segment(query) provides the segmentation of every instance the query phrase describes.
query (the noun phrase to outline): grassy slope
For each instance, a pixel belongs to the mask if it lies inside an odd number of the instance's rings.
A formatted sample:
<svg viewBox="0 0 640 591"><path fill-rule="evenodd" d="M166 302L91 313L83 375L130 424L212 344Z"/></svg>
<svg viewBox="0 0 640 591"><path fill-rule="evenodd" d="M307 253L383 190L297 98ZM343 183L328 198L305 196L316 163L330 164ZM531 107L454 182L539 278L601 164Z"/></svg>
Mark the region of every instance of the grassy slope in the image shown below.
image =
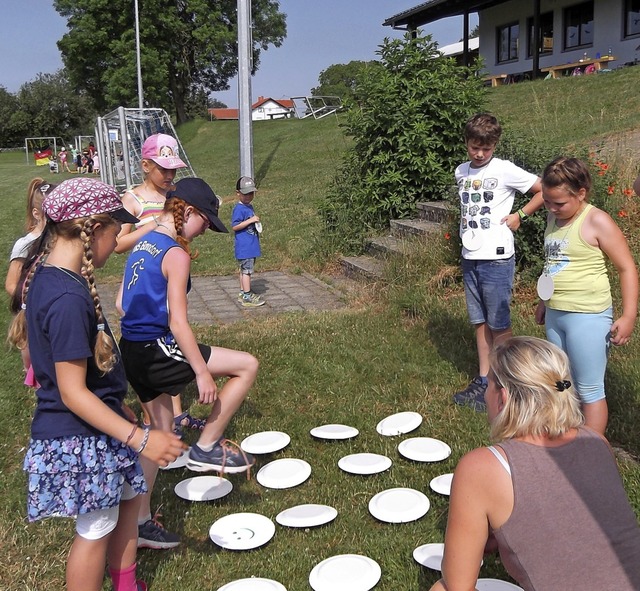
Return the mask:
<svg viewBox="0 0 640 591"><path fill-rule="evenodd" d="M278 579L291 591L308 590L307 575L317 562L336 553L364 553L381 563L383 576L376 590L403 591L428 588L436 574L415 565L410 553L418 544L442 541L448 501L427 489L430 478L452 470L463 452L487 441L485 417L450 405L450 395L475 369L474 337L467 322L459 284L432 279L451 257L444 240L393 271L391 289L363 289L361 297L340 313L293 314L230 326L198 329L201 340L253 352L262 362L258 383L231 425L227 436L237 440L262 429L282 429L293 437L290 447L260 462L281 457L301 457L312 463L313 473L308 482L291 490L269 491L255 482L232 476L235 491L222 501L192 505L174 497L173 485L190 474L177 471L160 474L155 505L162 503L165 525L183 534L183 544L176 552L140 552L141 572L158 589L193 591L216 588L233 579L254 575ZM284 121L257 123L254 129L255 168L260 190L255 206L265 225L263 258L259 268L317 269L310 247L320 228L315 208L347 142L332 118L319 121ZM5 501L0 508L0 537L4 541L0 562L0 588L5 590L63 588L65 558L73 525L55 520L27 526L24 516L24 478L20 469L34 396L21 385L20 360L15 352L0 357L0 389L2 440L0 447L0 494ZM637 98L632 95L615 110L607 105L614 83L619 97L625 88L637 88L640 68L600 77L525 84L497 89L489 94L491 109L510 125L533 134L538 142L556 133L583 140L636 126ZM339 509L338 519L330 525L307 531L277 527L276 536L266 547L252 552L223 552L207 540L208 525L226 514L241 511L259 512L273 519L282 509L304 502L328 503ZM238 168L236 122L200 122L178 130L195 170L211 183L224 200L222 219L229 220ZM634 345L614 352L610 366L611 434L634 454L640 452L640 431L637 427L640 393L637 365L638 347ZM400 458L395 450L400 438L386 439L375 434L376 421L397 410L417 410L426 418L414 435L440 437L452 446L452 457L438 464L416 464ZM2 198L0 248L6 252L19 234L23 214L24 188L36 170L16 155L0 155L0 194ZM429 514L415 523L394 526L377 523L367 512L367 502L377 491L396 486L410 486L425 491L433 504ZM196 273L231 273L234 269L231 237L209 234L196 244L202 254L193 266ZM335 466L340 456L360 451L385 453L395 461L389 472L371 477L350 476ZM332 443L312 441L307 430L324 422L344 422L360 429L361 435L352 441ZM521 286L514 301L514 330L520 334L542 334L532 321L533 296L528 286ZM640 469L623 465L624 478L636 509L640 515ZM577 117L584 122L585 105L603 114L604 123L591 134L586 123L565 133L564 122L573 126ZM124 260L114 256L100 280L117 280ZM506 576L494 559L488 559L481 576ZM590 85L598 86L592 98L578 100ZM532 106L540 96L540 115L532 116ZM0 316L5 327L9 317L2 305ZM558 113L556 127L547 122L554 112ZM206 409L193 405L193 413L203 416ZM562 99L570 87L576 98ZM193 401L194 391L189 388L185 397Z"/></svg>

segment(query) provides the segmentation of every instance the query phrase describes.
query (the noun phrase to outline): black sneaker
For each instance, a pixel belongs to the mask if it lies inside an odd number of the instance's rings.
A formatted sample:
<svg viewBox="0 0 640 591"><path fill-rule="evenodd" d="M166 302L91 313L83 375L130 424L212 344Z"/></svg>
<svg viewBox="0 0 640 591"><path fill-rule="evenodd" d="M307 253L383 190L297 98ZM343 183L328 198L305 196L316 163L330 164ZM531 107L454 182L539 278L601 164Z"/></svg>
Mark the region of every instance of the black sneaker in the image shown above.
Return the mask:
<svg viewBox="0 0 640 591"><path fill-rule="evenodd" d="M149 519L142 525L138 525L138 548L163 549L168 549L176 547L180 544L180 538L175 534L171 533L164 529L162 525L155 519Z"/></svg>
<svg viewBox="0 0 640 591"><path fill-rule="evenodd" d="M203 451L197 444L193 444L190 450L187 468L193 471L199 472L214 471L231 473L231 474L244 472L250 469L255 463L254 457L250 454L245 452L235 443L222 437L214 446L212 450L207 452Z"/></svg>
<svg viewBox="0 0 640 591"><path fill-rule="evenodd" d="M469 407L478 412L486 412L485 393L488 384L482 382L484 381L477 375L470 383L465 390L457 393L453 396L453 400L456 404Z"/></svg>

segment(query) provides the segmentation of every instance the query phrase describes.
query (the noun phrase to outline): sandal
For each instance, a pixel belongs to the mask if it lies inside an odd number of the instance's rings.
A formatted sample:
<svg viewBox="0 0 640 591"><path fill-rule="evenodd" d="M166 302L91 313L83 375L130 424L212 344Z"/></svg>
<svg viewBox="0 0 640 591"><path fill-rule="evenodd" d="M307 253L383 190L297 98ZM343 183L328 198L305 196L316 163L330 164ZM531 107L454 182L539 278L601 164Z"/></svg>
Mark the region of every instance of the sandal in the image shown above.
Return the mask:
<svg viewBox="0 0 640 591"><path fill-rule="evenodd" d="M200 419L193 417L187 412L183 412L183 413L175 417L174 418L174 424L176 430L181 430L181 428L187 428L195 430L202 430L206 424L206 420Z"/></svg>

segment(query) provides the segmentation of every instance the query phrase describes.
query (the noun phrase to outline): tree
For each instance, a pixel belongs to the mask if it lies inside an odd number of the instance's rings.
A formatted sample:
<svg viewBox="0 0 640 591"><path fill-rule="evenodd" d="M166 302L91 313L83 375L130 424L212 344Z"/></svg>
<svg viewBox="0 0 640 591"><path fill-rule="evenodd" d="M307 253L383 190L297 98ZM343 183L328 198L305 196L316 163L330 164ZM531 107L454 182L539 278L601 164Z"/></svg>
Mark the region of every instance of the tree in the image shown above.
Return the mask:
<svg viewBox="0 0 640 591"><path fill-rule="evenodd" d="M345 64L336 64L329 67L321 72L318 79L319 85L311 90L312 96L339 96L346 104L352 100L358 81L363 75L367 68L374 67L379 64L374 61L367 62L355 60Z"/></svg>
<svg viewBox="0 0 640 591"><path fill-rule="evenodd" d="M328 230L342 237L343 246L356 246L367 229L387 226L391 218L413 215L417 199L443 200L453 184L453 171L466 155L461 133L468 117L482 107L485 95L482 80L476 76L476 69L456 65L455 60L443 57L430 36L413 38L407 34L404 39L385 40L379 51L381 66L367 69L357 85L354 98L359 105L347 113L346 133L353 137L353 142L320 209Z"/></svg>
<svg viewBox="0 0 640 591"><path fill-rule="evenodd" d="M189 118L189 104L201 102L200 97L210 92L229 89L228 81L237 73L237 0L140 0L139 10L141 68L145 102L148 106L159 107L175 112L177 123L182 123ZM55 9L68 20L69 31L58 43L65 64L73 80L82 85L103 112L121 106L137 106L137 85L134 12L131 0L54 0ZM278 0L252 0L253 70L258 70L261 53L271 45L279 47L286 35L285 15L280 12Z"/></svg>
<svg viewBox="0 0 640 591"><path fill-rule="evenodd" d="M0 87L0 146L20 146L28 136L57 136L69 139L75 135L92 133L96 114L93 103L86 93L73 86L69 81L63 69L53 74L38 74L34 80L23 84L15 95Z"/></svg>

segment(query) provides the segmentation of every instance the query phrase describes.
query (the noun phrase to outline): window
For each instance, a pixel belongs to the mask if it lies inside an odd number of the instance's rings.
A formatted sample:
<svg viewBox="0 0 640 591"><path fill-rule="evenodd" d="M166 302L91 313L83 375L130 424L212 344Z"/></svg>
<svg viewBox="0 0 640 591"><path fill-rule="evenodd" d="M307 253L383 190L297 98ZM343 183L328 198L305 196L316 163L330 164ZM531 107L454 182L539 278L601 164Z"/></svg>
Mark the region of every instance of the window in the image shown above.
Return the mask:
<svg viewBox="0 0 640 591"><path fill-rule="evenodd" d="M583 47L592 45L594 36L593 5L593 1L589 1L569 7L564 10L564 48L565 50Z"/></svg>
<svg viewBox="0 0 640 591"><path fill-rule="evenodd" d="M624 36L628 37L640 35L640 0L625 0L624 24Z"/></svg>
<svg viewBox="0 0 640 591"><path fill-rule="evenodd" d="M498 63L516 60L518 59L518 47L519 27L519 23L514 23L497 28L497 59Z"/></svg>
<svg viewBox="0 0 640 591"><path fill-rule="evenodd" d="M539 28L539 54L551 54L553 50L553 12L549 12L540 15ZM527 29L528 33L527 46L527 58L533 58L534 34L534 21L533 17L527 18Z"/></svg>

